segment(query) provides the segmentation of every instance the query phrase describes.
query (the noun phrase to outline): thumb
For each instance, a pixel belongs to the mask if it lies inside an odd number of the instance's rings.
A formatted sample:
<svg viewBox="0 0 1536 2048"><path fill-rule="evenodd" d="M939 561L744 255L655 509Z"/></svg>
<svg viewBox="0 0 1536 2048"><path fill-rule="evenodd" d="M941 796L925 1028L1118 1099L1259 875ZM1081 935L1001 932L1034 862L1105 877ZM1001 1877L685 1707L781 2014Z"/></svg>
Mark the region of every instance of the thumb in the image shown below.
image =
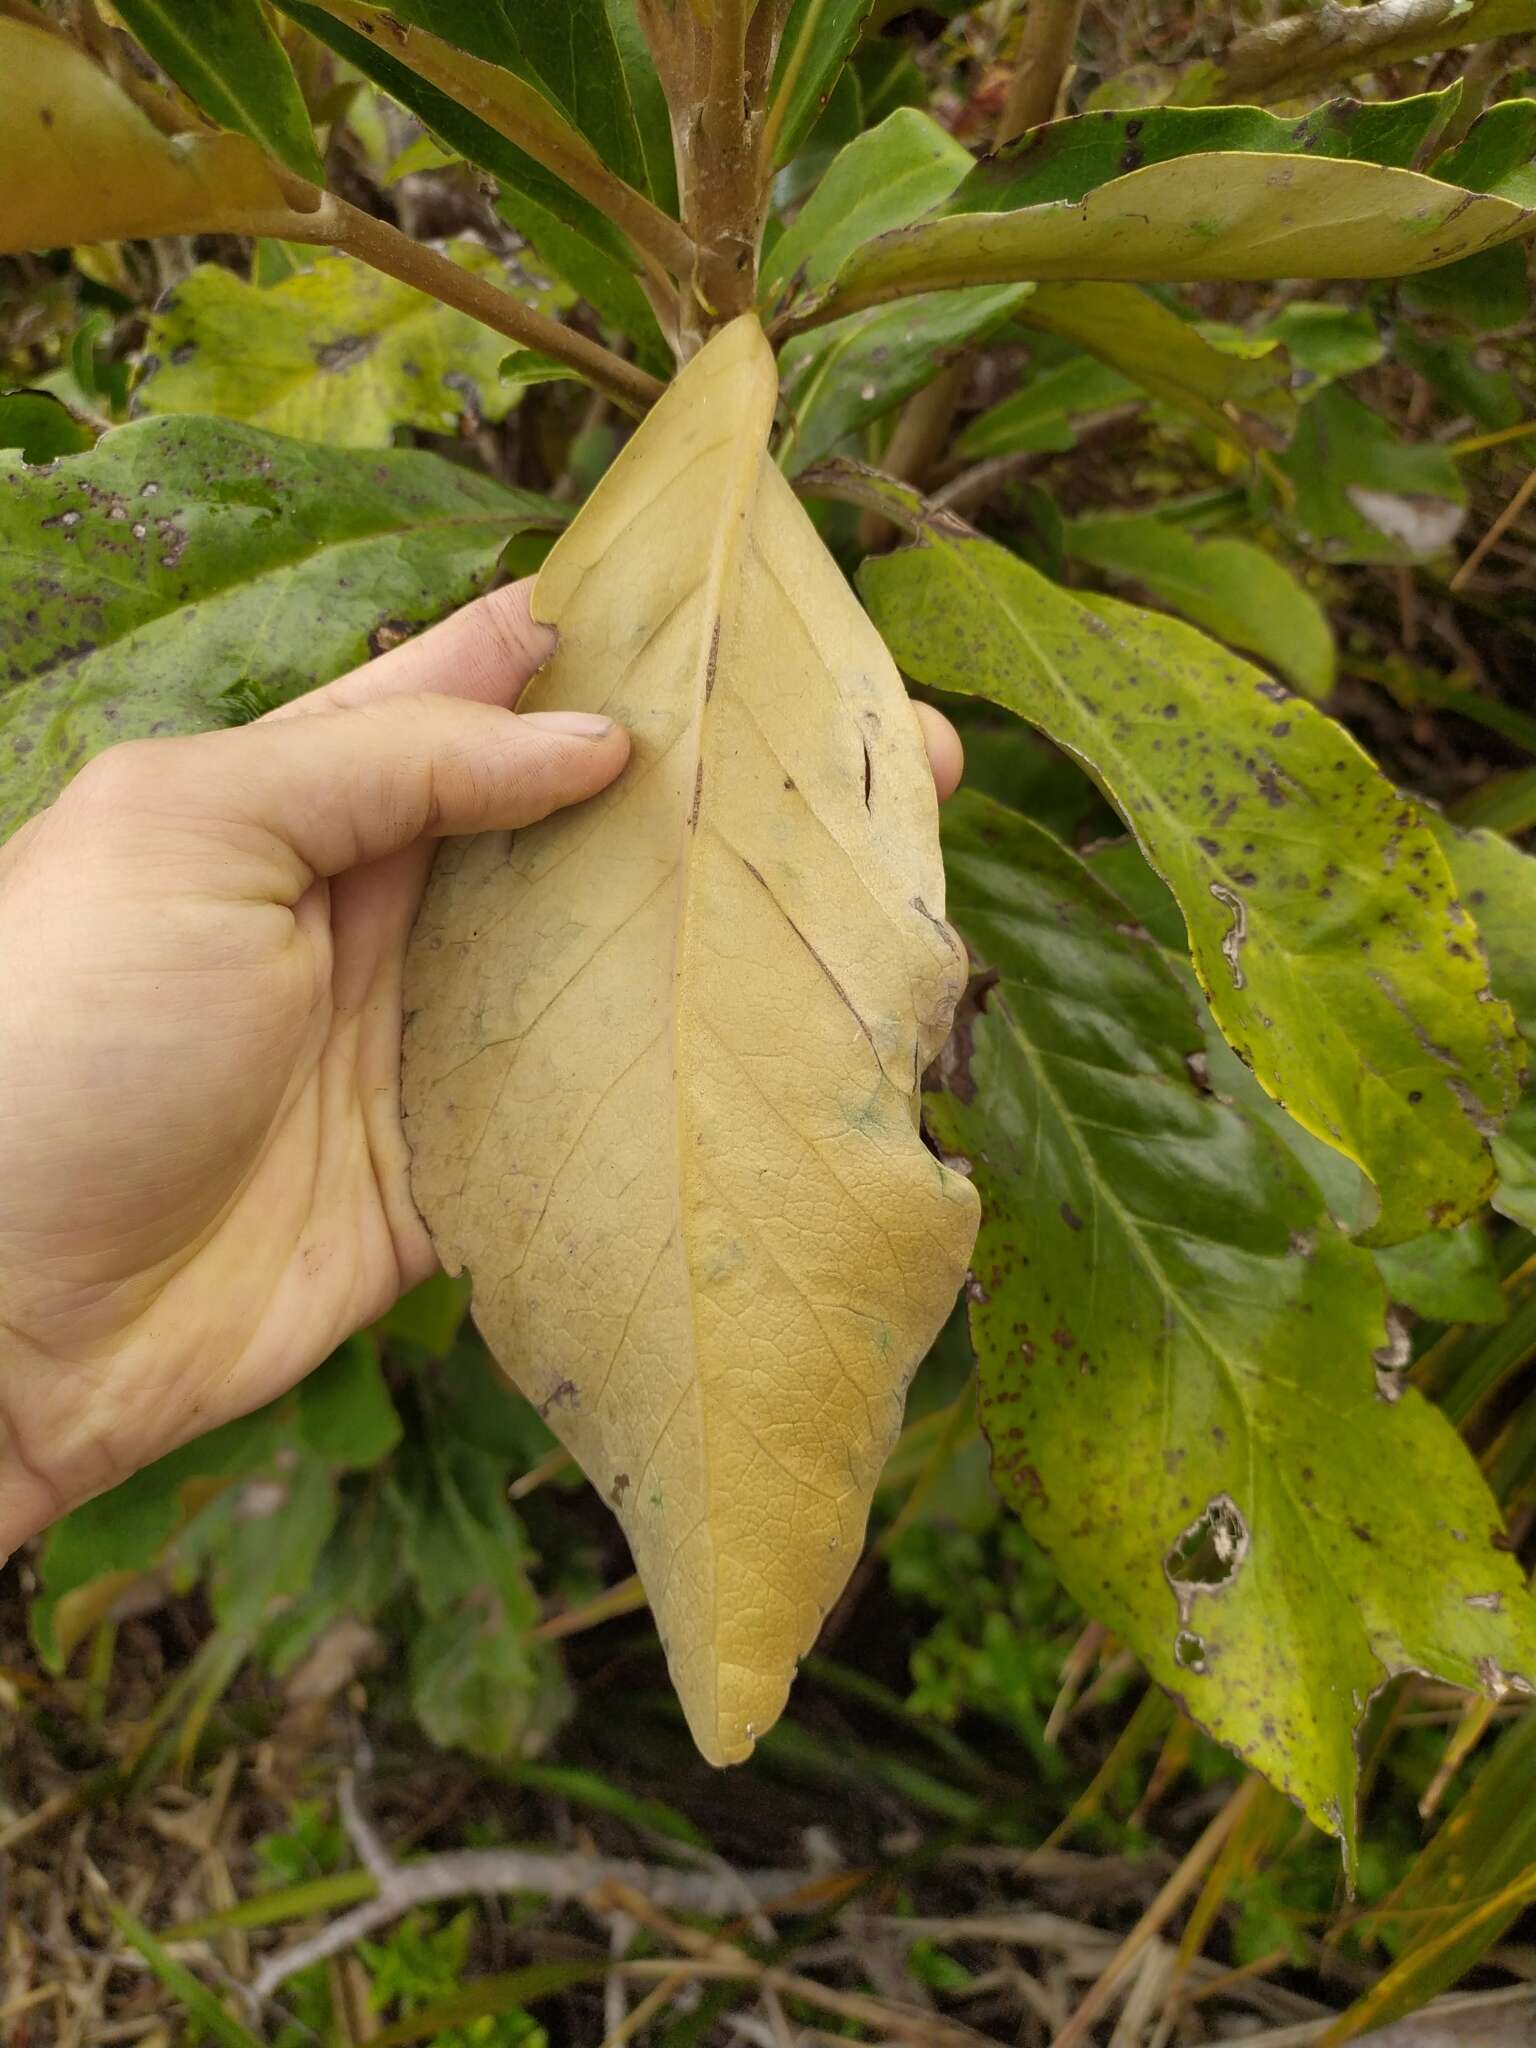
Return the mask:
<svg viewBox="0 0 1536 2048"><path fill-rule="evenodd" d="M605 788L629 758L629 735L605 716L561 711L516 715L489 703L423 693L297 718L263 720L231 731L129 744L100 756L80 777L81 795L118 807L142 827L171 823L179 834L204 824L218 838L236 833L244 845L252 828L268 835L309 872L294 879L300 891L311 876L331 876L397 851L422 838L522 827Z"/></svg>

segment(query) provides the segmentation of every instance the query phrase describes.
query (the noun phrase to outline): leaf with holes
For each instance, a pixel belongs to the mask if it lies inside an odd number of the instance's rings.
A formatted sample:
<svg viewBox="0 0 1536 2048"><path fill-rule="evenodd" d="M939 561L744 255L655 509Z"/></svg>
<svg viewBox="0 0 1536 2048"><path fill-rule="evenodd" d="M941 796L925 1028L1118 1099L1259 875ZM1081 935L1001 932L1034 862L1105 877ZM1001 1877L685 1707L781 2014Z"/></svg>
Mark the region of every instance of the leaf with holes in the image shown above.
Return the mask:
<svg viewBox="0 0 1536 2048"><path fill-rule="evenodd" d="M1010 707L1090 765L1180 904L1197 972L1220 1027L1266 1088L1301 1125L1366 1168L1380 1195L1368 1240L1388 1243L1454 1224L1484 1202L1494 1179L1487 1136L1514 1101L1520 1063L1509 1010L1493 998L1472 928L1430 830L1339 725L1182 623L1108 599L1071 596L1012 555L951 522L928 519L918 545L864 564L859 584L896 659L921 682ZM911 500L896 496L892 509L911 521Z"/></svg>
<svg viewBox="0 0 1536 2048"><path fill-rule="evenodd" d="M739 1761L779 1714L794 1670L856 1560L875 1480L898 1427L906 1382L951 1307L976 1225L972 1190L924 1149L917 1129L917 1079L947 1031L965 960L943 917L934 797L918 723L891 662L766 449L778 385L762 331L749 315L724 328L688 366L625 448L539 575L533 610L560 630L559 651L531 688L533 705L607 709L633 732L634 759L612 791L523 833L461 842L440 856L408 962L405 1098L416 1197L447 1269L471 1271L476 1320L498 1358L562 1436L624 1523L694 1735L712 1761Z"/></svg>
<svg viewBox="0 0 1536 2048"><path fill-rule="evenodd" d="M106 433L91 451L31 470L14 454L0 454L0 548L8 557L8 600L0 621L0 839L47 802L90 755L117 740L233 724L343 672L488 587L508 538L530 524L560 524L565 512L530 493L513 491L421 451L382 451L363 457L212 419L148 419Z"/></svg>
<svg viewBox="0 0 1536 2048"><path fill-rule="evenodd" d="M1495 1693L1536 1684L1536 1615L1516 1559L1493 1546L1500 1515L1470 1456L1441 1415L1374 1361L1387 1355L1384 1293L1369 1255L1345 1241L1286 1151L1200 1085L1201 1033L1186 995L1119 900L1048 834L987 799L964 795L945 813L944 838L954 917L981 965L992 974L956 1095L928 1099L929 1118L945 1150L969 1160L983 1204L971 1313L996 1480L1078 1598L1122 1637L1199 1720L1354 1847L1357 1729L1373 1694L1391 1672L1421 1670Z"/></svg>
<svg viewBox="0 0 1536 2048"><path fill-rule="evenodd" d="M515 402L518 389L501 378L506 341L478 321L344 255L323 255L311 268L265 289L246 282L219 264L201 265L175 287L151 321L145 344L148 357L135 393L136 411L161 414L215 414L306 439L353 447L389 447L395 427L408 426L436 433L455 433L462 421L499 420ZM477 243L460 242L445 251L467 269L501 282L502 266Z"/></svg>

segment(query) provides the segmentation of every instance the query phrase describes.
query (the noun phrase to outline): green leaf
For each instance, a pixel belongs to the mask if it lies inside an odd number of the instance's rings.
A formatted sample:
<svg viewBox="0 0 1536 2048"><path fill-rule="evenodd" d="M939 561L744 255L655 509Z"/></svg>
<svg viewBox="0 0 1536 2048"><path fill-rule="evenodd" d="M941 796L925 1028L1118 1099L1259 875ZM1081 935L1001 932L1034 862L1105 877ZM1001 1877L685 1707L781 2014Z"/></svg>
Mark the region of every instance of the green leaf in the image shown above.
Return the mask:
<svg viewBox="0 0 1536 2048"><path fill-rule="evenodd" d="M270 1619L283 1617L313 1586L318 1562L336 1525L338 1494L329 1463L287 1439L266 1468L246 1475L241 1485L226 1489L187 1526L176 1546L176 1562L184 1574L206 1573L215 1619L232 1636L253 1638Z"/></svg>
<svg viewBox="0 0 1536 2048"><path fill-rule="evenodd" d="M375 1335L388 1346L402 1341L435 1358L445 1357L457 1337L469 1306L469 1285L466 1278L438 1272L403 1295L372 1327Z"/></svg>
<svg viewBox="0 0 1536 2048"><path fill-rule="evenodd" d="M1497 1324L1509 1313L1488 1233L1480 1220L1472 1219L1450 1232L1434 1232L1376 1252L1375 1259L1391 1300L1432 1321Z"/></svg>
<svg viewBox="0 0 1536 2048"><path fill-rule="evenodd" d="M953 352L989 337L1011 317L1028 292L1028 287L1010 287L931 294L914 304L858 314L787 342L780 354L782 428L776 459L791 476L931 380Z"/></svg>
<svg viewBox="0 0 1536 2048"><path fill-rule="evenodd" d="M400 1526L387 1491L376 1484L343 1493L341 1511L314 1560L303 1587L263 1625L258 1649L262 1662L277 1678L287 1676L338 1621L367 1625L402 1593L405 1575Z"/></svg>
<svg viewBox="0 0 1536 2048"><path fill-rule="evenodd" d="M1401 442L1387 423L1344 388L1326 388L1304 408L1293 444L1275 460L1293 488L1294 501L1282 515L1300 543L1327 561L1408 562L1438 553L1450 545L1464 519L1466 492L1453 458L1440 444Z"/></svg>
<svg viewBox="0 0 1536 2048"><path fill-rule="evenodd" d="M0 450L17 450L23 461L34 466L49 463L61 456L83 452L94 445L97 430L75 414L58 398L43 390L14 390L0 393Z"/></svg>
<svg viewBox="0 0 1536 2048"><path fill-rule="evenodd" d="M1422 821L1339 725L1183 624L1106 599L1076 600L1007 552L949 523L929 521L917 546L864 563L859 585L897 661L922 683L1006 705L1089 764L1177 899L1187 924L1195 967L1221 1029L1292 1118L1364 1167L1380 1194L1370 1240L1389 1243L1452 1225L1481 1205L1493 1180L1486 1133L1512 1103L1517 1063L1510 1012L1493 999L1443 857Z"/></svg>
<svg viewBox="0 0 1536 2048"><path fill-rule="evenodd" d="M388 447L397 426L451 434L463 420L501 419L517 395L500 377L506 340L474 319L343 254L320 255L311 269L266 288L245 282L222 264L206 264L192 271L161 303L145 337L147 356L134 398L137 413L212 414L311 440L352 447ZM481 245L464 241L444 251L466 269L502 282L502 266Z"/></svg>
<svg viewBox="0 0 1536 2048"><path fill-rule="evenodd" d="M1528 98L1504 101L1485 110L1460 143L1437 158L1430 168L1437 179L1505 197L1525 207L1536 205L1536 105ZM1536 28L1536 8L1532 9L1532 26Z"/></svg>
<svg viewBox="0 0 1536 2048"><path fill-rule="evenodd" d="M957 438L954 451L965 460L1031 450L1043 452L1065 451L1076 444L1075 417L1103 410L1137 396L1137 386L1117 370L1085 354L1028 375L1022 388L970 421Z"/></svg>
<svg viewBox="0 0 1536 2048"><path fill-rule="evenodd" d="M514 1971L477 1979L446 1999L422 2007L372 2035L377 2048L400 2048L419 2041L440 2042L454 2038L453 2031L492 2016L519 2012L525 2007L580 1984L596 1982L608 1973L606 1963L570 1960L545 1960L527 1964ZM480 2034L470 2034L470 2039L481 2040Z"/></svg>
<svg viewBox="0 0 1536 2048"><path fill-rule="evenodd" d="M1228 347L1216 346L1197 329L1143 290L1126 284L1089 283L1041 286L1021 307L1020 321L1075 343L1152 394L1198 419L1213 432L1245 449L1254 437L1271 443L1285 436L1296 415L1287 359L1272 340L1246 340Z"/></svg>
<svg viewBox="0 0 1536 2048"><path fill-rule="evenodd" d="M1313 300L1294 300L1265 322L1257 333L1282 343L1295 366L1322 381L1344 376L1372 367L1387 351L1372 314L1362 309ZM1522 260L1520 251L1513 250L1516 260ZM1428 274L1442 277L1446 271Z"/></svg>
<svg viewBox="0 0 1536 2048"><path fill-rule="evenodd" d="M225 1425L166 1455L54 1523L45 1539L39 1570L43 1593L32 1603L28 1621L39 1653L50 1670L62 1670L76 1633L61 1624L61 1605L72 1594L109 1575L121 1579L135 1576L156 1563L206 1487L196 1482L226 1482L257 1469L275 1452L282 1435L281 1407L274 1405Z"/></svg>
<svg viewBox="0 0 1536 2048"><path fill-rule="evenodd" d="M1282 563L1255 543L1233 538L1201 536L1149 514L1095 516L1069 522L1064 537L1068 555L1140 584L1154 599L1228 643L1260 658L1308 698L1326 698L1336 680L1336 653L1330 624L1320 604Z"/></svg>
<svg viewBox="0 0 1536 2048"><path fill-rule="evenodd" d="M1465 1687L1505 1691L1536 1676L1536 1616L1517 1561L1491 1544L1500 1516L1468 1452L1437 1411L1372 1368L1386 1340L1383 1293L1369 1257L1343 1239L1284 1150L1199 1086L1200 1032L1183 989L1079 860L1024 820L976 797L961 797L944 815L950 911L979 960L999 975L974 1023L968 1099L929 1097L928 1115L942 1147L970 1160L985 1214L975 1257L971 1316L996 1482L1079 1598L1135 1650L1196 1718L1354 1848L1357 1730L1374 1693L1392 1672L1427 1670Z"/></svg>
<svg viewBox="0 0 1536 2048"><path fill-rule="evenodd" d="M401 1440L402 1426L382 1374L376 1344L365 1336L353 1336L301 1383L298 1391L299 1431L307 1447L334 1466L363 1470L379 1464Z"/></svg>
<svg viewBox="0 0 1536 2048"><path fill-rule="evenodd" d="M1513 1115L1491 1141L1500 1182L1492 1200L1499 1212L1530 1229L1536 1229L1536 1066L1536 952L1531 939L1536 927L1536 861L1495 831L1459 829L1441 818L1431 821L1462 900L1471 914L1488 957L1493 988L1511 1008L1524 1042L1526 1072L1524 1093Z"/></svg>
<svg viewBox="0 0 1536 2048"><path fill-rule="evenodd" d="M140 1954L159 1983L180 2001L186 2012L192 2039L208 2033L225 2048L262 2048L261 2042L225 2008L216 1995L165 1949L149 1930L121 1905L108 1897L103 1903L121 1938Z"/></svg>
<svg viewBox="0 0 1536 2048"><path fill-rule="evenodd" d="M839 153L764 263L758 294L765 319L793 295L818 289L829 282L843 262L869 237L914 220L948 196L973 165L969 152L925 112L903 107L856 138Z"/></svg>
<svg viewBox="0 0 1536 2048"><path fill-rule="evenodd" d="M871 9L872 0L793 0L782 36L771 89L769 118L774 146L773 162L782 165L795 155L824 110L846 60Z"/></svg>
<svg viewBox="0 0 1536 2048"><path fill-rule="evenodd" d="M1461 829L1440 817L1429 820L1487 952L1495 990L1510 1006L1528 1046L1536 1044L1536 948L1531 941L1536 928L1536 861L1497 831Z"/></svg>
<svg viewBox="0 0 1536 2048"><path fill-rule="evenodd" d="M1460 96L1456 88L1388 103L1339 98L1292 120L1249 106L1141 109L1124 113L1092 113L1040 126L980 163L952 195L946 211L957 213L1001 213L1053 202L1081 203L1096 189L1143 169L1191 158L1222 158L1235 153L1339 160L1408 169L1418 161L1426 144L1442 130Z"/></svg>
<svg viewBox="0 0 1536 2048"><path fill-rule="evenodd" d="M1474 330L1480 342L1492 332L1515 326L1527 318L1531 301L1527 253L1523 244L1509 243L1478 253L1407 280L1403 288L1405 301L1416 310L1430 312Z"/></svg>
<svg viewBox="0 0 1536 2048"><path fill-rule="evenodd" d="M298 176L322 184L323 173L308 113L288 56L266 17L259 0L121 0L115 11L152 58L214 123L247 135Z"/></svg>
<svg viewBox="0 0 1536 2048"><path fill-rule="evenodd" d="M1444 264L1531 231L1532 219L1521 204L1500 196L1473 193L1396 165L1414 132L1429 132L1443 112L1439 95L1426 103L1339 104L1297 123L1280 123L1255 109L1154 110L1143 116L1091 115L1041 128L971 172L936 215L877 237L846 261L829 290L805 307L820 318L922 291L1013 279L1174 280L1400 276Z"/></svg>
<svg viewBox="0 0 1536 2048"><path fill-rule="evenodd" d="M502 66L538 89L597 149L609 169L674 212L677 198L671 131L663 94L634 15L633 0L560 0L560 5L529 5L523 0L396 0L393 10L401 18L486 61Z"/></svg>
<svg viewBox="0 0 1536 2048"><path fill-rule="evenodd" d="M561 381L585 382L579 372L556 359L532 348L519 348L502 355L498 371L502 379L516 390L539 384Z"/></svg>
<svg viewBox="0 0 1536 2048"><path fill-rule="evenodd" d="M527 1639L540 1614L527 1574L528 1552L523 1533L505 1498L506 1468L498 1461L429 1431L425 1443L413 1444L401 1458L394 1496L404 1532L405 1556L425 1616L410 1647L412 1696L416 1714L433 1740L493 1758L517 1755L532 1732L547 1729L563 1709L563 1696L550 1653Z"/></svg>
<svg viewBox="0 0 1536 2048"><path fill-rule="evenodd" d="M566 516L532 493L511 491L422 451L381 451L363 457L216 420L149 419L107 432L92 451L30 471L15 456L0 456L0 548L6 553L9 603L0 615L0 838L47 802L89 756L115 740L229 724L232 691L255 692L263 705L286 700L351 667L486 588L508 537L531 522Z"/></svg>
<svg viewBox="0 0 1536 2048"><path fill-rule="evenodd" d="M529 241L543 261L572 284L607 321L635 339L639 360L652 369L670 365L672 358L635 274L638 265L625 237L593 206L516 146L367 37L347 27L308 0L276 0L282 11L334 50L419 119L452 153L492 173L503 186L497 209Z"/></svg>

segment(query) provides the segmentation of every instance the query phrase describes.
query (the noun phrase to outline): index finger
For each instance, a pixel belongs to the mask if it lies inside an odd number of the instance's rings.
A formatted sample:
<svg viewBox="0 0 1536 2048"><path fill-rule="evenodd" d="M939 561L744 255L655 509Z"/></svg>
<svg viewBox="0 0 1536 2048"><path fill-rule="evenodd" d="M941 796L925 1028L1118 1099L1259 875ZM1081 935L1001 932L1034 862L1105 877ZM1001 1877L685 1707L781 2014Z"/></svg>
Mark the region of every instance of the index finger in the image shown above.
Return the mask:
<svg viewBox="0 0 1536 2048"><path fill-rule="evenodd" d="M273 720L315 712L348 709L402 695L449 695L510 708L557 643L553 630L532 620L529 604L533 577L491 591L420 634L396 646L363 665L267 714Z"/></svg>

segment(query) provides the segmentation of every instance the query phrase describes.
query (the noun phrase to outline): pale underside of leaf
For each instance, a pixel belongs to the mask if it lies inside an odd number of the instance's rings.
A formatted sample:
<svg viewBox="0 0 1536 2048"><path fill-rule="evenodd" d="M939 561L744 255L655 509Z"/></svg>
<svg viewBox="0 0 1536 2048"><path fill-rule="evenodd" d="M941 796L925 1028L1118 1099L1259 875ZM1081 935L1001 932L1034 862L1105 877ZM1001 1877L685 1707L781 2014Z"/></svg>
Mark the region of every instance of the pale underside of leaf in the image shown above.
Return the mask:
<svg viewBox="0 0 1536 2048"><path fill-rule="evenodd" d="M221 230L281 236L301 233L305 217L289 207L259 149L245 137L225 133L170 137L163 134L88 57L56 34L13 19L0 19L0 61L5 77L5 118L0 124L0 254L155 234Z"/></svg>
<svg viewBox="0 0 1536 2048"><path fill-rule="evenodd" d="M627 1530L694 1736L711 1761L739 1761L780 1712L795 1667L856 1560L875 1478L897 1430L905 1384L950 1307L975 1233L975 1195L922 1146L915 1091L965 980L964 954L945 924L933 794L917 723L890 659L765 450L777 388L771 356L751 316L731 324L692 362L625 450L540 575L534 610L560 629L560 649L532 688L536 705L607 710L634 734L632 764L604 797L526 832L456 843L440 857L408 967L405 1097L416 1197L447 1267L472 1271L476 1317L498 1358L576 1454Z"/></svg>

